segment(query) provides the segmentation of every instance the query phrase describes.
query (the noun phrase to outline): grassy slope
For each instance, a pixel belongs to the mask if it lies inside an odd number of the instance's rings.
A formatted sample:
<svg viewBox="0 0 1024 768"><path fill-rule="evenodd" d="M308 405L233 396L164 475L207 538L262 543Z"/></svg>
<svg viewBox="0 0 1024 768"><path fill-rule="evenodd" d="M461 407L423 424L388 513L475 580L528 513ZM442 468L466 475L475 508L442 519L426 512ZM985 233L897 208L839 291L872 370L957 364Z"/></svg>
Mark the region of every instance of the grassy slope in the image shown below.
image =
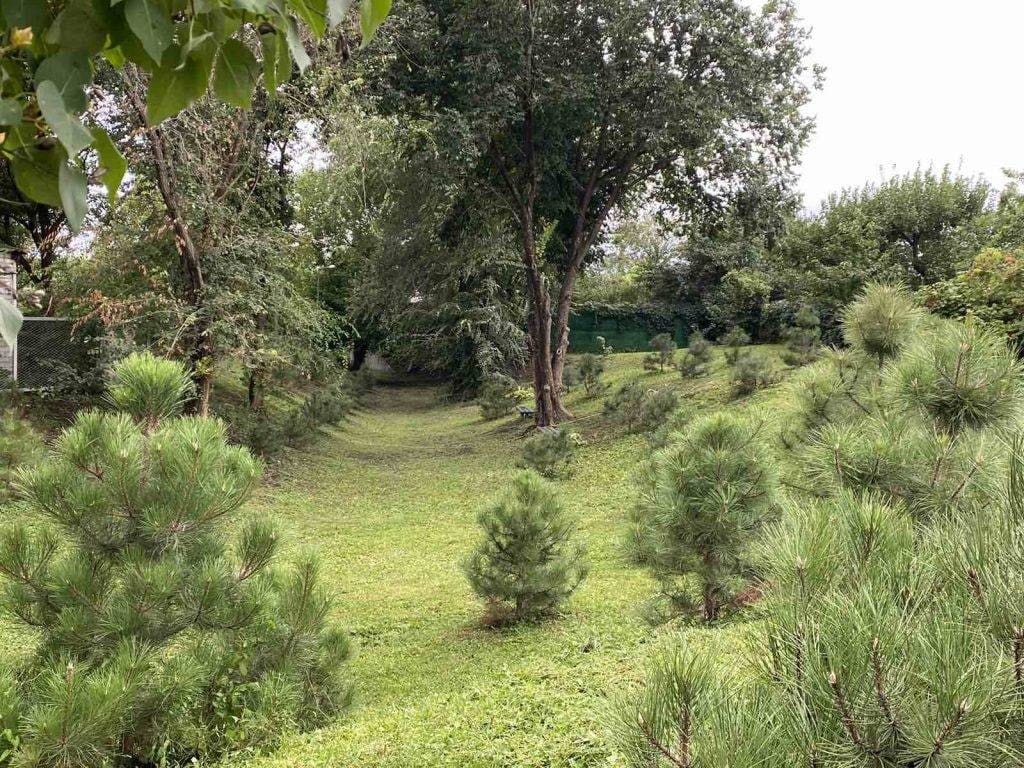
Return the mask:
<svg viewBox="0 0 1024 768"><path fill-rule="evenodd" d="M252 761L252 766L591 766L615 764L599 723L608 695L639 679L653 646L674 638L674 629L651 630L639 617L637 608L649 595L652 586L645 575L622 560L618 541L632 493L628 475L645 450L643 437L618 435L600 416L601 401L574 394L569 401L579 419L573 427L589 438L574 476L560 484L570 509L577 515L590 550L591 574L560 620L499 632L480 628L481 607L466 585L458 563L476 539L475 517L479 509L503 489L514 467L527 426L519 420L483 423L474 405L442 403L439 390L420 387L387 387L374 394L367 409L312 450L288 462L275 485L261 492L252 506L277 518L290 547L310 547L322 556L325 581L336 590L338 616L357 637L361 651L351 667L359 688L356 707L333 725L312 734L289 736L275 753ZM652 386L672 386L709 409L729 401L721 363L712 377L684 383L675 372L644 376ZM683 640L725 657L736 650L738 627L713 630L683 628ZM607 377L613 384L640 374L640 355L615 355ZM776 394L768 390L752 400L770 402Z"/></svg>

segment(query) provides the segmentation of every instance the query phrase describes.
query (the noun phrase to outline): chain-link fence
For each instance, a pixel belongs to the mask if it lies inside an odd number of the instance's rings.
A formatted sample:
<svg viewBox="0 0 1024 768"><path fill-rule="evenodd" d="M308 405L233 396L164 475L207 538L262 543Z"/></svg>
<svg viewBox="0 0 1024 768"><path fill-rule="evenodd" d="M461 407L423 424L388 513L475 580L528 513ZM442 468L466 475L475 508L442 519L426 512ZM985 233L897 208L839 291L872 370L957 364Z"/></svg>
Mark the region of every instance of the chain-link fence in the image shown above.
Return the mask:
<svg viewBox="0 0 1024 768"><path fill-rule="evenodd" d="M19 388L31 390L60 386L86 369L89 363L88 346L84 341L76 336L73 321L63 318L40 318L26 317L18 338L17 349L17 379Z"/></svg>

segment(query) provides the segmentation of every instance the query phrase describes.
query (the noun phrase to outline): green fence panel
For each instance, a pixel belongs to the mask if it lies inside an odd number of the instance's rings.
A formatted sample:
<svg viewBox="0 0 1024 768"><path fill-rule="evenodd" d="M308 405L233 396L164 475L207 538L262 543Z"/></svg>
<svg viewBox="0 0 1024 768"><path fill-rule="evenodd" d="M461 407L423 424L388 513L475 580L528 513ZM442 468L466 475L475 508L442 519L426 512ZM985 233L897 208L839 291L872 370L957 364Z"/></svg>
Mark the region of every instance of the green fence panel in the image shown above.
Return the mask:
<svg viewBox="0 0 1024 768"><path fill-rule="evenodd" d="M598 352L600 348L597 338L603 337L607 345L620 352L646 351L650 349L650 340L660 333L668 332L673 334L678 346L683 347L688 343L688 328L683 318L664 315L642 310L631 311L615 310L583 309L572 313L570 320L569 348L572 353Z"/></svg>

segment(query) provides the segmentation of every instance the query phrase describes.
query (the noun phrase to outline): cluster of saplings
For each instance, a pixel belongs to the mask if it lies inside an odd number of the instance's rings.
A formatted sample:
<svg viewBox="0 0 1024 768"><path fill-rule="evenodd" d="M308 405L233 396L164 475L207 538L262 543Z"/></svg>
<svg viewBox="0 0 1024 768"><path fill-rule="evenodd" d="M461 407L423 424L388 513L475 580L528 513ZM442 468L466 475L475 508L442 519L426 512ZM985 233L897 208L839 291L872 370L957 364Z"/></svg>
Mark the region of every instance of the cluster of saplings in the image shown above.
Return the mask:
<svg viewBox="0 0 1024 768"><path fill-rule="evenodd" d="M873 766L898 768L1010 766L1024 761L1024 442L1018 437L1024 401L1021 365L1003 339L973 324L941 320L921 312L905 291L872 285L846 310L842 328L848 349L826 354L792 381L784 412L775 417L719 412L691 422L646 461L633 520L633 552L661 584L659 610L713 622L752 601L751 668L744 676L730 675L690 649L673 650L656 660L641 693L623 698L615 709L614 731L629 766Z"/></svg>
<svg viewBox="0 0 1024 768"><path fill-rule="evenodd" d="M350 702L350 687L343 670L351 649L348 635L328 620L331 602L319 584L317 562L309 557L284 567L277 562L278 534L265 520L239 520L237 513L258 481L261 466L246 449L229 445L223 422L181 414L192 388L183 366L147 355L134 355L117 364L109 391L110 410L84 412L55 440L47 458L19 471L13 483L21 502L8 509L15 521L0 529L0 577L3 607L36 643L30 656L0 655L0 764L46 768L91 768L108 765L183 765L271 742L287 729L320 724Z"/></svg>

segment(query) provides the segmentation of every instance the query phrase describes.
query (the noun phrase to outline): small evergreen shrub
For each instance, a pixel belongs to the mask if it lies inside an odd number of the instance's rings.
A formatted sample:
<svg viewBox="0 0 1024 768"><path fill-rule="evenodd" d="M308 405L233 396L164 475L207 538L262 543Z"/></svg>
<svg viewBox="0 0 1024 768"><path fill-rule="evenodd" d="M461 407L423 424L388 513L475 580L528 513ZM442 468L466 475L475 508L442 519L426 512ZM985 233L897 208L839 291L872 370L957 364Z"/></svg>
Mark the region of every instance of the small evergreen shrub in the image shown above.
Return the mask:
<svg viewBox="0 0 1024 768"><path fill-rule="evenodd" d="M696 414L696 409L688 405L672 412L667 417L657 428L648 433L648 443L652 450L657 450L665 447L676 439L681 433L685 431L693 420Z"/></svg>
<svg viewBox="0 0 1024 768"><path fill-rule="evenodd" d="M605 360L600 356L588 353L580 356L578 363L578 369L585 392L589 396L595 396L606 388L606 384L601 380L605 370Z"/></svg>
<svg viewBox="0 0 1024 768"><path fill-rule="evenodd" d="M581 443L579 435L563 428L545 428L538 431L525 442L523 448L523 465L550 479L565 477L570 475L577 447Z"/></svg>
<svg viewBox="0 0 1024 768"><path fill-rule="evenodd" d="M507 376L495 376L486 381L481 387L476 400L480 408L482 417L486 420L495 420L508 415L518 405L517 388L515 381Z"/></svg>
<svg viewBox="0 0 1024 768"><path fill-rule="evenodd" d="M29 466L43 456L44 450L43 440L28 422L11 409L0 410L0 506L12 497L13 484L19 468Z"/></svg>
<svg viewBox="0 0 1024 768"><path fill-rule="evenodd" d="M711 343L705 339L698 330L691 336L689 345L677 367L683 377L690 378L706 374L709 369L713 354L713 349Z"/></svg>
<svg viewBox="0 0 1024 768"><path fill-rule="evenodd" d="M781 379L781 375L772 361L768 356L760 352L748 351L743 353L738 357L731 373L731 378L734 394L738 396L744 396L777 383Z"/></svg>
<svg viewBox="0 0 1024 768"><path fill-rule="evenodd" d="M845 340L850 346L876 361L880 365L898 355L912 340L922 321L922 313L906 290L901 287L878 284L871 284L864 288L857 298L843 313L843 331Z"/></svg>
<svg viewBox="0 0 1024 768"><path fill-rule="evenodd" d="M798 366L805 365L815 360L820 355L821 339L820 319L811 307L805 305L797 313L794 320L794 325L786 330L784 334L786 346L782 356L784 361L791 366Z"/></svg>
<svg viewBox="0 0 1024 768"><path fill-rule="evenodd" d="M555 490L535 473L527 471L516 476L508 493L478 518L485 537L464 564L464 571L475 593L487 602L490 613L489 620L496 624L540 619L553 613L568 599L586 577L585 549L577 540L575 524L568 516Z"/></svg>
<svg viewBox="0 0 1024 768"><path fill-rule="evenodd" d="M637 430L641 424L643 403L646 395L646 389L639 381L629 381L621 385L605 400L603 411L605 415L614 422L625 427L630 432Z"/></svg>
<svg viewBox="0 0 1024 768"><path fill-rule="evenodd" d="M39 637L35 654L13 673L19 684L13 690L0 679L0 708L13 764L57 768L76 766L181 764L267 743L287 727L317 725L350 702L350 687L341 671L351 649L347 635L327 620L332 603L319 584L316 562L306 558L287 570L276 567L277 534L266 521L232 522L258 480L261 467L247 450L229 445L222 421L180 414L190 384L183 366L147 355L133 355L115 367L109 396L119 412L84 412L59 436L47 461L20 472L16 486L27 506L26 517L0 530L0 573L3 608Z"/></svg>
<svg viewBox="0 0 1024 768"><path fill-rule="evenodd" d="M641 402L638 428L640 432L652 433L664 425L672 413L679 409L679 398L675 391L668 389L648 391Z"/></svg>
<svg viewBox="0 0 1024 768"><path fill-rule="evenodd" d="M734 326L720 339L720 343L725 349L725 356L726 362L730 365L735 365L741 351L741 348L751 343L751 337L743 329L738 326Z"/></svg>
<svg viewBox="0 0 1024 768"><path fill-rule="evenodd" d="M671 366L674 362L675 355L677 348L674 338L669 333L661 333L651 339L650 345L654 351L655 360L661 371L665 370L666 366Z"/></svg>
<svg viewBox="0 0 1024 768"><path fill-rule="evenodd" d="M653 455L647 468L641 473L638 500L632 515L634 559L645 563L661 584L659 616L696 615L711 623L734 605L743 586L747 552L759 527L767 520L775 502L777 480L770 454L761 437L762 424L725 413L716 413L695 420L677 440Z"/></svg>
<svg viewBox="0 0 1024 768"><path fill-rule="evenodd" d="M614 352L613 347L607 344L604 336L596 336L595 339L598 349L597 354L603 357L609 356Z"/></svg>

